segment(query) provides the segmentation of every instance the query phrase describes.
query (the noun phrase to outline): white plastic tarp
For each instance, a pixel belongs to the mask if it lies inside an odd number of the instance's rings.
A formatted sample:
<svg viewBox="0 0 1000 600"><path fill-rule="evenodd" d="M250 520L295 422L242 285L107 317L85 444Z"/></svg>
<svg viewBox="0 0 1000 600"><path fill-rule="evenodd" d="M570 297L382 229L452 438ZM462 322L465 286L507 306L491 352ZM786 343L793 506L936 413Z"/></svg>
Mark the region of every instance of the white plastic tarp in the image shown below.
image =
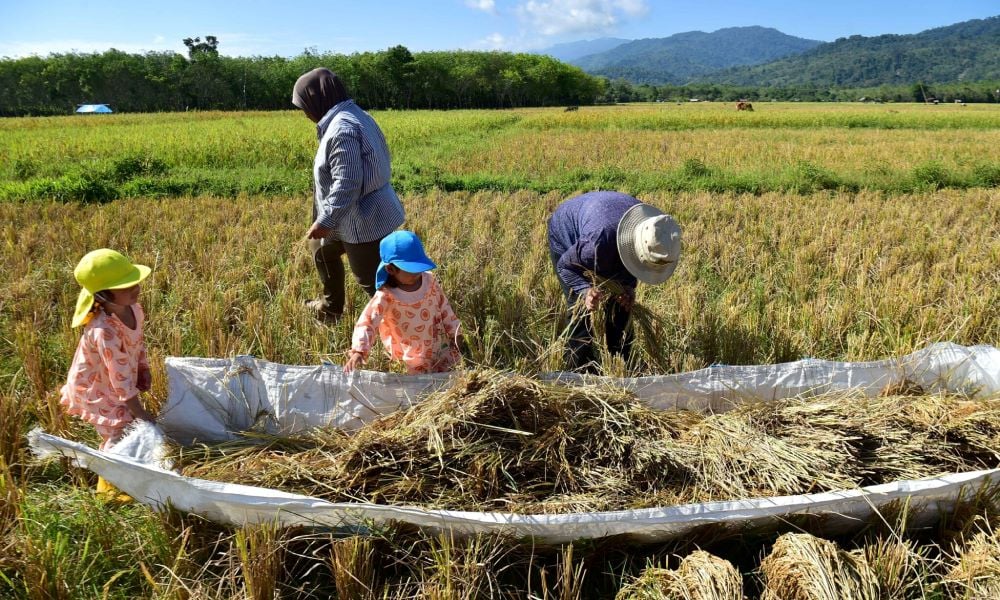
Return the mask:
<svg viewBox="0 0 1000 600"><path fill-rule="evenodd" d="M111 452L102 452L38 431L31 435L35 452L63 454L92 470L137 499L154 506L170 505L226 524L266 523L352 527L395 521L462 534L500 531L552 543L624 534L647 541L664 541L710 523L747 530L808 513L844 527L870 518L877 506L903 498L933 514L949 508L964 494L993 481L999 470L978 471L818 494L738 500L638 510L554 515L529 515L451 511L357 503L335 503L276 490L194 479ZM167 358L170 395L158 422L171 437L183 443L229 439L238 431L254 427L284 435L327 424L349 430L417 401L421 393L447 382L449 375L407 376L368 372L345 375L337 365L288 366L242 357L227 359ZM547 374L546 378L571 383L587 382L631 388L641 400L656 408L722 411L748 399L774 399L804 394L854 389L872 395L905 380L931 391L950 391L985 397L1000 393L1000 350L990 346L963 347L952 344L937 344L902 358L860 363L807 360L764 366L719 366L679 375L625 379L588 378L562 373Z"/></svg>
<svg viewBox="0 0 1000 600"><path fill-rule="evenodd" d="M169 436L181 443L230 440L236 433L253 427L276 434L290 434L321 425L353 430L379 417L410 405L428 390L448 384L449 374L408 376L366 371L345 374L338 365L289 366L243 356L230 359L167 358L169 398L157 421ZM929 392L948 391L976 395L1000 394L1000 350L991 346L967 347L941 342L904 357L870 362L839 362L810 359L781 364L749 366L716 366L682 374L619 379L554 372L541 377L571 384L585 382L630 389L646 404L660 410L685 409L703 412L723 412L746 400L768 400L841 390L856 390L873 397L890 385L909 380Z"/></svg>
<svg viewBox="0 0 1000 600"><path fill-rule="evenodd" d="M169 504L177 509L198 514L213 521L231 524L269 523L285 526L312 526L358 528L395 521L407 523L433 532L446 531L459 535L503 532L518 538L529 537L546 544L623 535L642 542L666 541L708 524L743 531L767 527L800 514L821 516L830 532L855 527L871 517L875 508L896 500L906 500L929 516L946 513L962 495L970 495L997 476L998 469L892 483L858 489L814 494L705 503L636 510L545 515L451 511L361 503L333 503L315 498L270 489L189 478L114 454L103 452L51 435L36 431L31 434L31 445L37 454L56 453L71 457L82 466L97 473L133 497L153 506Z"/></svg>

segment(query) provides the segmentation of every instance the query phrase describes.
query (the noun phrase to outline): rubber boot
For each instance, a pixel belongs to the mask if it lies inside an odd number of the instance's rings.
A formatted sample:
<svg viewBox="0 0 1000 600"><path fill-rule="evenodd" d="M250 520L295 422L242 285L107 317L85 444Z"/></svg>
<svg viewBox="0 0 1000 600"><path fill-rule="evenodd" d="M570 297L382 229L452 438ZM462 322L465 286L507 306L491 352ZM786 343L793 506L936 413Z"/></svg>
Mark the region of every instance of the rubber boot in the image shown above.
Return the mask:
<svg viewBox="0 0 1000 600"><path fill-rule="evenodd" d="M121 492L115 487L102 477L98 477L96 493L99 498L106 502L130 503L133 502L133 498L125 493Z"/></svg>

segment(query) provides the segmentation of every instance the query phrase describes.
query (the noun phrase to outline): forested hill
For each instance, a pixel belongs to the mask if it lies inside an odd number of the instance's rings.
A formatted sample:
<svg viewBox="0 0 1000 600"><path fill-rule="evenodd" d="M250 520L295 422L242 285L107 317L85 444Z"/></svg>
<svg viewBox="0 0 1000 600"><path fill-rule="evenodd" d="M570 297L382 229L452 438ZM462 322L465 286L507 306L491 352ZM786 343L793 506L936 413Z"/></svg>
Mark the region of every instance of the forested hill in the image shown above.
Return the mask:
<svg viewBox="0 0 1000 600"><path fill-rule="evenodd" d="M973 20L909 35L883 35L875 37L854 36L819 46L808 52L766 64L732 69L703 77L702 81L738 85L783 87L804 86L857 87L914 83L918 81L929 83L944 83L966 81L1000 80L1000 16L986 19Z"/></svg>
<svg viewBox="0 0 1000 600"><path fill-rule="evenodd" d="M772 28L754 26L727 28L708 33L698 31L676 34L669 37L635 40L607 51L570 61L590 73L611 78L621 78L637 83L664 84L683 84L720 70L739 65L753 65L804 52L818 46L822 42L790 36Z"/></svg>
<svg viewBox="0 0 1000 600"><path fill-rule="evenodd" d="M571 63L583 57L608 51L632 41L628 39L616 38L600 38L592 40L584 40L573 42L557 44L533 53L547 55L561 61Z"/></svg>
<svg viewBox="0 0 1000 600"><path fill-rule="evenodd" d="M326 66L341 75L358 104L366 108L429 109L511 107L592 104L605 91L604 81L548 56L499 52L446 51L413 53L401 45L382 51L347 55L306 53L293 58L273 57L229 57L218 54L215 36L208 36L209 43L189 39L189 56L173 53L131 54L115 50L91 54L59 54L0 60L0 116L71 114L80 103L107 103L117 112L144 112L198 110L291 109L291 90L298 76L315 67Z"/></svg>

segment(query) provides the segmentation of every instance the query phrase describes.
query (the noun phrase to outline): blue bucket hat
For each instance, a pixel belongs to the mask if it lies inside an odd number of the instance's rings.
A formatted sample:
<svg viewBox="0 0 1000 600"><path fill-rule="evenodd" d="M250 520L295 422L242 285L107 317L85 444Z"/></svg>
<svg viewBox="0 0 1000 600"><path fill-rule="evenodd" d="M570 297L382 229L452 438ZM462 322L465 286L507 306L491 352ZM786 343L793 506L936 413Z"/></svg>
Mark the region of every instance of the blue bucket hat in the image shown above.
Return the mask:
<svg viewBox="0 0 1000 600"><path fill-rule="evenodd" d="M436 268L436 264L426 255L420 239L411 231L402 230L391 233L380 242L380 256L381 260L376 273L375 289L380 289L388 279L387 265L391 264L404 271L411 273L421 273Z"/></svg>

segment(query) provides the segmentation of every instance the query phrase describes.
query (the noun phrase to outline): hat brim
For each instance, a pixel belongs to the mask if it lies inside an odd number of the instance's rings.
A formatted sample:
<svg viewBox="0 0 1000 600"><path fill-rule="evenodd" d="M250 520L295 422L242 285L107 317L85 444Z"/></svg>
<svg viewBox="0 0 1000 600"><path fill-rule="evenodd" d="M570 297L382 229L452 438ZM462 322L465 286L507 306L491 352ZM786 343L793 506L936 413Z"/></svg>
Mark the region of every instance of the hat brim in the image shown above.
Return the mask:
<svg viewBox="0 0 1000 600"><path fill-rule="evenodd" d="M151 269L144 265L135 264L130 272L124 277L103 289L123 289L131 287L141 282L151 273ZM85 288L79 294L71 325L74 328L81 326L92 308L94 301L94 294Z"/></svg>
<svg viewBox="0 0 1000 600"><path fill-rule="evenodd" d="M411 273L420 273L431 270L436 269L436 264L428 258L427 262L419 261L401 261L395 260L390 263L380 262L376 271L375 289L380 289L388 280L389 275L386 266L391 264L404 271Z"/></svg>
<svg viewBox="0 0 1000 600"><path fill-rule="evenodd" d="M104 288L107 289L124 289L130 287L139 283L147 277L151 273L151 269L144 265L135 264L132 271L128 275L117 282Z"/></svg>
<svg viewBox="0 0 1000 600"><path fill-rule="evenodd" d="M661 284L671 277L676 267L676 262L661 266L651 265L640 260L635 248L636 231L640 223L647 219L665 214L662 210L650 205L641 203L632 207L625 212L619 222L616 237L617 245L622 262L626 269L641 282L654 285Z"/></svg>
<svg viewBox="0 0 1000 600"><path fill-rule="evenodd" d="M394 260L390 262L392 264L401 270L410 273L420 273L431 270L436 269L436 264L428 258L426 261L422 260L410 261Z"/></svg>

